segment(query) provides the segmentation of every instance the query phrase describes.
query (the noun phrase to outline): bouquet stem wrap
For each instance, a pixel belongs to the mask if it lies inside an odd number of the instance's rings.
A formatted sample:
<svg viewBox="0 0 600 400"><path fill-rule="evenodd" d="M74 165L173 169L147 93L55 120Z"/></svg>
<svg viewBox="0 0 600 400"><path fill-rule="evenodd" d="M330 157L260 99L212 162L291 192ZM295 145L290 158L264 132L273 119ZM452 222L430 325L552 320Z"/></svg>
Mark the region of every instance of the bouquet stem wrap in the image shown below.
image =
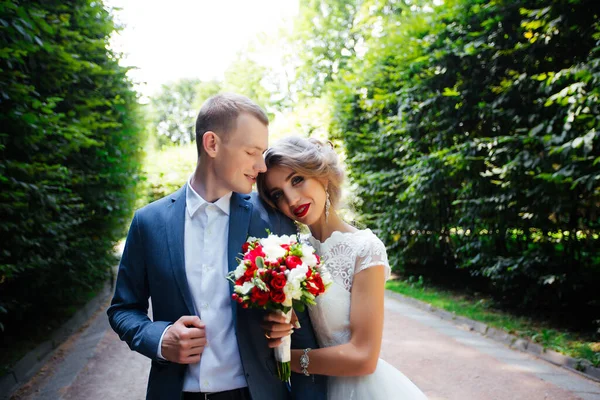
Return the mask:
<svg viewBox="0 0 600 400"><path fill-rule="evenodd" d="M290 383L291 371L291 334L282 338L282 342L279 346L274 349L276 364L277 362L277 369L280 380ZM286 313L280 312L286 317L286 323L290 323L292 314L292 309Z"/></svg>

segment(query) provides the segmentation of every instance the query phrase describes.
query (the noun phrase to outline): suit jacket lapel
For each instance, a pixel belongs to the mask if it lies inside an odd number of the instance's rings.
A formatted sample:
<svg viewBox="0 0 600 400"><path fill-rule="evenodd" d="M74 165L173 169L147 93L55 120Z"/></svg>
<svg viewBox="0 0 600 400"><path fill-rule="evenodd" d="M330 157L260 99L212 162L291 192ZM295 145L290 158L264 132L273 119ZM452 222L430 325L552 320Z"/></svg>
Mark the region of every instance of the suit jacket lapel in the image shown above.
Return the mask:
<svg viewBox="0 0 600 400"><path fill-rule="evenodd" d="M240 255L243 245L247 238L252 211L252 204L249 200L251 196L233 193L231 198L230 209L229 229L228 236L228 271L234 271L238 264L237 259ZM237 302L231 301L233 313L233 321L237 326ZM233 288L231 284L229 293L233 293Z"/></svg>
<svg viewBox="0 0 600 400"><path fill-rule="evenodd" d="M195 314L192 296L190 292L185 270L184 245L185 212L186 208L186 192L187 184L171 196L171 203L168 207L168 217L166 221L166 226L167 240L171 265L177 283L190 315Z"/></svg>

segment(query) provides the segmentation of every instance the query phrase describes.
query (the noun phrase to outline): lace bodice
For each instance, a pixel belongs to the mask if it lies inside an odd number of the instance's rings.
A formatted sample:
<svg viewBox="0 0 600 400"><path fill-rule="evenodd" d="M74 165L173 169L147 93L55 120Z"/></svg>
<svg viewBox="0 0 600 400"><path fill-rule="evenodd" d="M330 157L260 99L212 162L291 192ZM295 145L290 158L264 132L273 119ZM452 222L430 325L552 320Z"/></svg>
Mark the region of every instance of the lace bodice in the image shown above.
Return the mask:
<svg viewBox="0 0 600 400"><path fill-rule="evenodd" d="M323 269L330 273L333 283L325 293L317 298L317 304L308 308L312 324L320 346L325 347L346 343L350 340L350 305L352 286L355 275L368 268L375 266L383 265L386 271L386 280L389 276L390 269L384 244L375 235L370 229L353 232L335 232L323 243L310 236L308 240L320 256L323 264Z"/></svg>

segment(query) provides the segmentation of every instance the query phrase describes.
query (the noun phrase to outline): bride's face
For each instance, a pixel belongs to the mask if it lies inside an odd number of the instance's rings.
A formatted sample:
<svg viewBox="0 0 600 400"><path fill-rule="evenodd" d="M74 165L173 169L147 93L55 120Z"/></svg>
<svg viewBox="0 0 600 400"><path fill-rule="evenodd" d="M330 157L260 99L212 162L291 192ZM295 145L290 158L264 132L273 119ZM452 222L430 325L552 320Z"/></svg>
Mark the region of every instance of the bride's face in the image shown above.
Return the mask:
<svg viewBox="0 0 600 400"><path fill-rule="evenodd" d="M324 184L319 180L315 178L308 178L301 175L289 168L280 166L276 166L268 169L265 176L265 188L272 201L282 213L294 220L310 226L321 220L323 218L326 198L326 194Z"/></svg>

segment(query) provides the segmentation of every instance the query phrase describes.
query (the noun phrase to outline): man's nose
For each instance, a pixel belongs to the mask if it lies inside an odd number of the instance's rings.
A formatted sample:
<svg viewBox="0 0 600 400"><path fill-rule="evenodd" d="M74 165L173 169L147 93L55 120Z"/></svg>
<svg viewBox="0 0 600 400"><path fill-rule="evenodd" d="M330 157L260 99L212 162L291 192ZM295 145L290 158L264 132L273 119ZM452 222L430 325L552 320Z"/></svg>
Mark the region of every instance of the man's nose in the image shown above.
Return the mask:
<svg viewBox="0 0 600 400"><path fill-rule="evenodd" d="M259 173L263 173L267 171L267 169L264 158L261 156L256 166L255 167L258 172Z"/></svg>

